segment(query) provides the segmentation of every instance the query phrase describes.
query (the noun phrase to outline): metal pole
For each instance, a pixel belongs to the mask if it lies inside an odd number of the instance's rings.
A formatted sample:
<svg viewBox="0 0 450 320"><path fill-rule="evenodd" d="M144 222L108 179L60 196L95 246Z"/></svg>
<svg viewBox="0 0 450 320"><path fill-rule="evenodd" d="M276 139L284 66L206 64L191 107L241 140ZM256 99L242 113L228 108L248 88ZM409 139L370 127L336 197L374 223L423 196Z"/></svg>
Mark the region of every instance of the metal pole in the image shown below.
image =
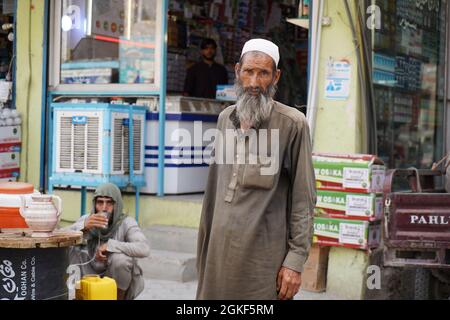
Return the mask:
<svg viewBox="0 0 450 320"><path fill-rule="evenodd" d="M158 166L158 191L157 195L160 197L164 197L164 186L165 154L165 128L166 114L165 109L166 91L167 79L166 81L167 65L167 36L168 14L168 5L169 0L163 0L162 13L162 23L161 48L160 71L160 98L159 105L160 103L159 112L159 143Z"/></svg>
<svg viewBox="0 0 450 320"><path fill-rule="evenodd" d="M446 22L445 35L445 40L446 44L444 64L445 75L444 88L444 99L443 103L444 113L444 120L443 135L444 133L443 142L443 154L445 155L450 152L450 141L449 137L450 133L449 129L450 113L448 109L450 106L448 99L450 94L449 90L450 88L450 66L449 62L450 56L450 45L449 41L450 31L450 22L447 20L450 16L450 6L449 2L446 2L446 6L445 10L446 14L445 24ZM439 159L435 159L436 161Z"/></svg>
<svg viewBox="0 0 450 320"><path fill-rule="evenodd" d="M47 142L47 136L46 134L47 128L47 69L48 61L47 56L48 36L49 32L48 31L49 27L48 23L49 15L49 0L45 0L44 24L43 47L43 60L42 81L41 122L41 129L40 162L40 192L45 193L45 167L46 163L45 159Z"/></svg>
<svg viewBox="0 0 450 320"><path fill-rule="evenodd" d="M136 191L136 205L135 218L138 223L139 219L139 187L135 184L134 177L134 123L133 119L134 111L134 107L130 105L129 110L129 180L131 185L135 187Z"/></svg>
<svg viewBox="0 0 450 320"><path fill-rule="evenodd" d="M129 130L129 181L132 186L134 186L134 139L133 134L134 136L133 113L133 106L130 106L129 109L129 126L128 124Z"/></svg>
<svg viewBox="0 0 450 320"><path fill-rule="evenodd" d="M318 108L317 103L318 99L317 86L317 81L319 72L321 40L322 34L322 24L324 1L322 0L317 0L312 8L313 11L310 17L312 21L311 36L311 60L309 63L311 64L311 68L309 76L309 85L307 109L307 115L308 123L310 127L312 144L315 145L315 137ZM314 21L317 17L319 21Z"/></svg>
<svg viewBox="0 0 450 320"><path fill-rule="evenodd" d="M47 157L48 161L47 166L47 172L48 192L51 194L53 191L53 184L50 180L52 173L54 161L53 162L54 157L53 152L54 154L53 147L53 138L54 140L53 131L54 131L53 126L53 111L51 103L52 103L53 99L53 94L49 92L48 97L47 104L48 104L47 108L48 108L46 115L48 119L48 135L49 139L48 140ZM44 192L45 190L45 185L44 187ZM45 166L43 169L45 170ZM42 140L41 143L43 143Z"/></svg>

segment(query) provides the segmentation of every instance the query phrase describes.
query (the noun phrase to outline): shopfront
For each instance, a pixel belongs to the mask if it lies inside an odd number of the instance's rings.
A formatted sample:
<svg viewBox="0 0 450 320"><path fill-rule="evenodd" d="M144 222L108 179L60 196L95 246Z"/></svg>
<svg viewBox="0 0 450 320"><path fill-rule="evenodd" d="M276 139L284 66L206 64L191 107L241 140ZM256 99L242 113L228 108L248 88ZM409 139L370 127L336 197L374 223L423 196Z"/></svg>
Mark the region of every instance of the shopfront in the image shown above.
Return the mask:
<svg viewBox="0 0 450 320"><path fill-rule="evenodd" d="M306 104L306 86L308 46L308 31L287 22L288 18L298 17L298 1L254 1L244 0L235 2L229 1L186 1L168 0L168 21L167 30L163 30L162 19L165 12L163 1L151 0L147 1L103 0L98 1L86 0L62 0L53 2L51 24L51 51L50 90L61 92L99 92L156 93L161 86L161 77L166 77L168 94L183 94L186 70L200 59L200 45L203 39L212 38L218 44L216 61L227 68L229 86L234 83L234 65L239 59L240 51L247 40L256 37L268 38L279 44L282 58L280 67L286 74L280 85L279 100L293 106L301 106ZM162 52L161 39L167 33L168 40L167 74L161 75Z"/></svg>
<svg viewBox="0 0 450 320"><path fill-rule="evenodd" d="M375 100L377 111L377 127L378 153L390 168L416 167L426 169L431 167L433 163L441 159L445 151L445 129L446 65L446 48L448 40L446 26L448 1L444 0L413 1L407 0L387 1L379 0L375 4L381 8L381 29L375 30L373 42L373 81Z"/></svg>
<svg viewBox="0 0 450 320"><path fill-rule="evenodd" d="M195 123L201 123L202 132L215 127L218 115L222 110L233 103L234 67L239 58L242 47L247 40L257 37L270 39L279 45L282 59L280 64L283 74L276 99L304 111L307 99L308 30L289 23L287 19L299 17L299 1L219 1L137 0L62 0L51 2L50 13L49 96L47 109L50 113L52 103L63 102L89 104L96 103L122 103L128 105L143 105L148 108L145 153L146 186L141 191L150 194L178 194L204 192L208 166L206 162L181 163L174 160L172 151L177 148L178 137L173 137L177 129L186 130L194 135L196 130ZM226 69L228 81L217 87L216 97L186 96L186 75L189 69L201 59L201 44L206 39L213 39L217 45L215 61ZM203 149L212 141L200 141L200 145L194 144L186 146L194 160L206 160ZM51 143L55 132L47 128L47 139L50 153L59 151ZM48 155L47 178L52 175L56 163L52 163L53 155Z"/></svg>
<svg viewBox="0 0 450 320"><path fill-rule="evenodd" d="M15 33L14 33L16 10L16 5L14 0L8 0L0 2L0 64L0 79L6 81L10 81L13 79L14 67L14 60L15 52L14 37ZM12 99L6 99L3 96L1 101L8 100L4 103L12 102ZM12 105L7 104L8 108ZM13 94L12 96L6 98L13 98Z"/></svg>
<svg viewBox="0 0 450 320"><path fill-rule="evenodd" d="M122 91L156 93L160 85L160 69L159 58L161 54L161 23L162 1L132 1L116 0L106 1L72 0L53 1L52 13L51 40L51 52L50 87L52 91L58 92L62 91L83 93L88 92L99 92L118 93Z"/></svg>
<svg viewBox="0 0 450 320"><path fill-rule="evenodd" d="M16 108L16 88L15 84L16 70L16 0L5 0L0 2L0 182L16 181L20 173L21 123L22 125L22 119Z"/></svg>

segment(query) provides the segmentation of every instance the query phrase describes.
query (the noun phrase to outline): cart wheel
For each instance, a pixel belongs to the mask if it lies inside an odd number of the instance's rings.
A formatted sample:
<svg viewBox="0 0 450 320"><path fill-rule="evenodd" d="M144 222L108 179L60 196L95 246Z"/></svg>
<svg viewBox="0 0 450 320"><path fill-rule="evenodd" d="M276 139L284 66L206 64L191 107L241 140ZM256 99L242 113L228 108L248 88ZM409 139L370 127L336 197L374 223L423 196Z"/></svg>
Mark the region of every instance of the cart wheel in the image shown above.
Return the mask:
<svg viewBox="0 0 450 320"><path fill-rule="evenodd" d="M418 268L420 269L416 269L415 276L414 298L414 300L429 300L430 296L430 283L431 275L429 270L422 268Z"/></svg>

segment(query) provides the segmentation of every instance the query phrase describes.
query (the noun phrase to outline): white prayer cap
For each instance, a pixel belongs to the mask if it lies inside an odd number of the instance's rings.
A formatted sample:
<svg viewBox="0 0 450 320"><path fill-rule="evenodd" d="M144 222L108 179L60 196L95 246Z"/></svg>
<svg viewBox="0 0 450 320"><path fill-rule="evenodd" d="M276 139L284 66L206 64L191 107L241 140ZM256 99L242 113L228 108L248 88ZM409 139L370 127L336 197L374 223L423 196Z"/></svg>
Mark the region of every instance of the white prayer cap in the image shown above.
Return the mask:
<svg viewBox="0 0 450 320"><path fill-rule="evenodd" d="M263 39L252 39L245 43L241 56L241 59L244 54L245 54L252 51L257 51L262 52L270 56L275 62L275 63L277 67L280 59L279 49L278 46L273 43L273 42Z"/></svg>

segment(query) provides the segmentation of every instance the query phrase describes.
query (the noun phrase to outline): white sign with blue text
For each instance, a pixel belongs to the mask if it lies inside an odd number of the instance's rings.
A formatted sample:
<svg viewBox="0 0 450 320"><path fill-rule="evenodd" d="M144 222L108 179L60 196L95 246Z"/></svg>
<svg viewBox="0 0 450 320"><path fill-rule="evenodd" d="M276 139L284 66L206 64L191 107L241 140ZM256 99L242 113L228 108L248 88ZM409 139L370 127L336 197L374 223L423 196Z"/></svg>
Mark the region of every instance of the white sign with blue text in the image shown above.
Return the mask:
<svg viewBox="0 0 450 320"><path fill-rule="evenodd" d="M335 61L329 65L327 69L325 94L325 98L329 100L347 100L350 95L351 67L350 62L346 61Z"/></svg>

